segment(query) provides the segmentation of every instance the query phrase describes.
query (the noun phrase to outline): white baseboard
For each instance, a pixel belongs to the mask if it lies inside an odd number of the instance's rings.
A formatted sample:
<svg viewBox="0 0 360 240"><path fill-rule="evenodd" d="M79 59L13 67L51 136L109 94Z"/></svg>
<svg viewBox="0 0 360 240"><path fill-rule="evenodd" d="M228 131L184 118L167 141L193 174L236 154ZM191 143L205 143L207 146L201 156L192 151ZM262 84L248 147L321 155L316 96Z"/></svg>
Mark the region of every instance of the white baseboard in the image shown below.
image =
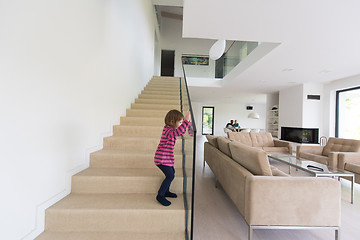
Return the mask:
<svg viewBox="0 0 360 240"><path fill-rule="evenodd" d="M83 163L73 169L69 170L66 174L65 179L65 189L64 189L55 195L36 206L35 222L35 226L33 230L32 230L27 234L20 240L33 240L38 236L44 231L45 221L45 210L59 201L68 195L71 191L71 186L72 176L84 170L89 167L90 163L90 153L103 149L103 139L113 135L113 125L120 125L120 120L110 122L110 131L101 134L100 137L99 145L85 149L84 158Z"/></svg>

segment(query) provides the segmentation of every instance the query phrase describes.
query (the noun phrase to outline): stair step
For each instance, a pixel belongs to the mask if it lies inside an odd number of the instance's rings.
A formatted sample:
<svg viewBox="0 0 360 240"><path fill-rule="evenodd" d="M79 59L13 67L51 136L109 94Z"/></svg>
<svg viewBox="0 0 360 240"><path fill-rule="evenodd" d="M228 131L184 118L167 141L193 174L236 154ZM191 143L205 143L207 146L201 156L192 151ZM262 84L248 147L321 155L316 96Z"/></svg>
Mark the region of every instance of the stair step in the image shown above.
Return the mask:
<svg viewBox="0 0 360 240"><path fill-rule="evenodd" d="M183 88L178 85L169 85L149 84L143 89L145 90L149 90L164 91L175 92L180 93L180 89Z"/></svg>
<svg viewBox="0 0 360 240"><path fill-rule="evenodd" d="M105 137L103 140L103 149L115 149L126 150L142 152L155 153L156 150L160 141L160 138L154 137L149 138L151 137L146 138L142 137L129 137L115 136L111 136L109 137ZM181 150L181 141L177 141L175 145L175 147L174 152L179 153Z"/></svg>
<svg viewBox="0 0 360 240"><path fill-rule="evenodd" d="M151 168L88 168L72 177L72 192L75 193L154 193L155 195L164 179L164 174L155 166ZM171 190L180 194L183 190L183 184L182 169L176 169L175 173L175 177L171 185Z"/></svg>
<svg viewBox="0 0 360 240"><path fill-rule="evenodd" d="M168 111L169 110L157 110L139 109L127 109L126 112L126 117L142 117L144 120L144 117L157 118L161 118L164 120L165 117Z"/></svg>
<svg viewBox="0 0 360 240"><path fill-rule="evenodd" d="M141 99L145 98L148 99L163 99L176 100L180 100L180 95L156 95L152 94L142 93L143 94L139 94L138 98Z"/></svg>
<svg viewBox="0 0 360 240"><path fill-rule="evenodd" d="M146 137L151 136L156 138L157 137L160 139L162 133L163 127L164 126L134 126L118 125L114 125L113 128L113 135L116 136L120 136L139 137Z"/></svg>
<svg viewBox="0 0 360 240"><path fill-rule="evenodd" d="M132 152L108 149L103 149L96 152L90 154L90 164L91 168L130 168L128 167L135 168L155 168L154 161L154 153L140 153L137 151ZM182 154L175 154L175 163L174 168L182 168Z"/></svg>
<svg viewBox="0 0 360 240"><path fill-rule="evenodd" d="M175 109L179 110L181 109L180 104L148 104L132 103L131 106L132 109L149 109L158 110L168 110Z"/></svg>
<svg viewBox="0 0 360 240"><path fill-rule="evenodd" d="M165 79L154 79L154 78L149 81L149 83L153 83L168 84L178 84L180 83L180 79L181 78L177 77L175 78L169 79L171 78Z"/></svg>
<svg viewBox="0 0 360 240"><path fill-rule="evenodd" d="M176 240L185 240L185 231L179 232L120 232L116 231L112 232L97 232L89 231L87 232L45 232L40 235L36 240L169 240L167 239Z"/></svg>
<svg viewBox="0 0 360 240"><path fill-rule="evenodd" d="M156 127L164 126L164 120L165 116L168 111L169 110L165 110L165 115L161 117L146 117L148 118L140 117L121 117L120 120L120 125L133 126L158 126Z"/></svg>
<svg viewBox="0 0 360 240"><path fill-rule="evenodd" d="M180 88L183 88L178 84L153 84L149 83L151 84L146 85L144 89L145 90L151 90L168 91L177 91L175 92L180 93Z"/></svg>
<svg viewBox="0 0 360 240"><path fill-rule="evenodd" d="M78 232L83 231L97 231L154 232L163 232L167 231L180 232L185 229L185 214L183 201L183 197L180 193L177 198L173 200L171 206L165 207L158 203L155 198L155 194L76 194L72 193L65 198L46 210L46 222L45 231L74 231Z"/></svg>
<svg viewBox="0 0 360 240"><path fill-rule="evenodd" d="M162 90L158 88L146 88L140 92L146 94L150 94L167 95L171 95L180 96L180 88L178 89L174 89L170 88L168 89Z"/></svg>
<svg viewBox="0 0 360 240"><path fill-rule="evenodd" d="M161 95L177 96L180 96L180 91L165 91L157 90L153 89L155 90L144 90L140 93L143 94Z"/></svg>
<svg viewBox="0 0 360 240"><path fill-rule="evenodd" d="M166 99L168 100L160 99L149 99L137 98L139 99L135 99L135 103L146 104L167 104L180 105L180 101L179 99L173 100Z"/></svg>

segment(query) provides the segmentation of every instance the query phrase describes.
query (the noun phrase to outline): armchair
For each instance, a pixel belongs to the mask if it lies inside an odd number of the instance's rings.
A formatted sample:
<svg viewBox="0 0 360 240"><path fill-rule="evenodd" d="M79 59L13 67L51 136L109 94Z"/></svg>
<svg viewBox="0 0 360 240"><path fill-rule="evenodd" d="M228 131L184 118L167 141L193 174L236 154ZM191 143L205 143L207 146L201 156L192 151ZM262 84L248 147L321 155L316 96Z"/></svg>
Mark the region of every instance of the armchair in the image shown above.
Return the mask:
<svg viewBox="0 0 360 240"><path fill-rule="evenodd" d="M358 140L337 138L330 137L329 140L325 146L315 146L301 145L297 146L296 152L296 156L306 159L324 164L332 167L344 169L346 160L351 158L346 155L356 153L360 154L360 141ZM342 166L339 161L341 154Z"/></svg>

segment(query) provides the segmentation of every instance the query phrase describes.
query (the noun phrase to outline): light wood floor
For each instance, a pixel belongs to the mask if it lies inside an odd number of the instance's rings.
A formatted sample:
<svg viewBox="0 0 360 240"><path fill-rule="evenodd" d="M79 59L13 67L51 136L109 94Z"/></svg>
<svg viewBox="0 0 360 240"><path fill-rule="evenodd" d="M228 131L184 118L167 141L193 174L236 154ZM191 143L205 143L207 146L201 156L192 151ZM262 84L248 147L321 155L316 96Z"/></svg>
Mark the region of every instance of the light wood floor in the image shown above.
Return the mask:
<svg viewBox="0 0 360 240"><path fill-rule="evenodd" d="M248 226L234 205L221 187L215 189L215 176L207 165L203 169L203 144L206 137L198 137L197 142L196 176L195 191L194 231L194 240L248 240ZM355 240L360 239L360 185L355 183L355 197L354 204L350 203L350 182L342 179L342 215L341 240ZM329 240L334 239L334 230L254 230L254 240Z"/></svg>

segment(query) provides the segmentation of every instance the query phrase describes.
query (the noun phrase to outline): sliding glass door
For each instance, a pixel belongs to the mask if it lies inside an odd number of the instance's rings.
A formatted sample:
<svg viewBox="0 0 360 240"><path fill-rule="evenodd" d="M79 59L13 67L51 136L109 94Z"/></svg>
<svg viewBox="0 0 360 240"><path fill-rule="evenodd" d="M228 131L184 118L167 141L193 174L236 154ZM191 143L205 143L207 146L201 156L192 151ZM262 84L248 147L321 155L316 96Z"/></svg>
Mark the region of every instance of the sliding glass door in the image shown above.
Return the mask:
<svg viewBox="0 0 360 240"><path fill-rule="evenodd" d="M337 91L336 94L337 107L336 112L336 137L342 138L355 139L360 140L360 87Z"/></svg>

